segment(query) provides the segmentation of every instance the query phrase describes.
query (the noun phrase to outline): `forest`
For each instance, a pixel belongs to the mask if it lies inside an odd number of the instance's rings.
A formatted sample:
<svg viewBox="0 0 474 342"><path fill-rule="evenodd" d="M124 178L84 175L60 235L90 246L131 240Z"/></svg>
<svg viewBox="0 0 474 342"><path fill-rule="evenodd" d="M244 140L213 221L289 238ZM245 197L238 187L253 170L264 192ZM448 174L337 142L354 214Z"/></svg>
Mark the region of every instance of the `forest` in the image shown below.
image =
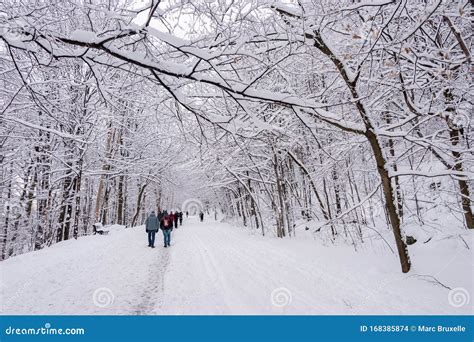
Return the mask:
<svg viewBox="0 0 474 342"><path fill-rule="evenodd" d="M464 239L474 228L473 203L474 157L472 115L472 0L361 0L218 0L116 1L94 0L3 0L0 7L0 260L92 234L96 222L134 227L142 224L150 210L181 208L187 210L203 209L209 216L220 214L253 233L288 240L302 235L323 241L329 246L343 244L358 249L379 240L397 256L402 273L411 271L410 244L430 246L431 239Z"/></svg>

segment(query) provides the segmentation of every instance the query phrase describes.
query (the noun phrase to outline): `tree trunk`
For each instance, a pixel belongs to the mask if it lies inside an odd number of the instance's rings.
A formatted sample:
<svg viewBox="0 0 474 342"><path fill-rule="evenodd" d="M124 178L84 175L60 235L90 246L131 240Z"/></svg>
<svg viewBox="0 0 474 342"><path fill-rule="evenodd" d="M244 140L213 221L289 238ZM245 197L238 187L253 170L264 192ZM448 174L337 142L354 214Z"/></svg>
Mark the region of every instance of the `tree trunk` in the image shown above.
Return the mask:
<svg viewBox="0 0 474 342"><path fill-rule="evenodd" d="M403 204L401 190L399 182L399 177L394 177L395 188L396 198L397 207L399 216L402 218L403 216ZM389 138L388 137L388 142L390 157L394 160L392 160L391 164L393 167L394 173L398 171L397 163L395 161L395 151L393 139ZM386 122L390 125L392 122L391 118L390 113L385 113Z"/></svg>
<svg viewBox="0 0 474 342"><path fill-rule="evenodd" d="M147 185L147 183L146 182L143 186L139 187L139 191L137 201L136 211L134 216L132 220L131 227L135 227L138 220L141 209L142 200L145 189Z"/></svg>
<svg viewBox="0 0 474 342"><path fill-rule="evenodd" d="M6 198L5 213L5 218L4 225L2 233L2 249L1 260L5 260L6 256L8 239L8 234L9 220L11 209L11 205L10 201L12 196L12 191L13 169L13 163L14 162L10 163L10 171L9 184Z"/></svg>
<svg viewBox="0 0 474 342"><path fill-rule="evenodd" d="M123 174L119 176L118 186L117 197L117 214L116 212L117 220L117 224L122 225L124 221L123 222L124 198L123 190L124 186L124 176Z"/></svg>
<svg viewBox="0 0 474 342"><path fill-rule="evenodd" d="M75 182L74 186L75 200L75 212L74 216L73 235L74 239L77 239L79 235L79 224L80 220L81 204L81 193L82 171L82 158L79 162L79 174L75 177L74 182Z"/></svg>
<svg viewBox="0 0 474 342"><path fill-rule="evenodd" d="M279 163L276 151L274 149L274 163L273 161L275 175L276 177L276 183L277 191L279 202L279 206L276 207L278 213L277 236L281 238L285 237L284 220L284 215L283 211L284 209L284 205L283 192L281 182L280 175L278 171L278 163Z"/></svg>
<svg viewBox="0 0 474 342"><path fill-rule="evenodd" d="M394 235L403 274L409 272L411 265L406 243L403 239L401 230L400 221L395 204L395 195L387 167L386 161L383 155L381 147L374 132L368 129L366 136L370 144L375 157L378 172L381 179L385 202Z"/></svg>
<svg viewBox="0 0 474 342"><path fill-rule="evenodd" d="M256 225L256 229L259 229L259 223L256 211L256 207L255 202L253 198L253 196L248 196L250 197L251 205L251 215L253 215L255 220ZM252 192L251 181L249 175L249 171L246 171L246 174L248 178L248 188L250 192Z"/></svg>
<svg viewBox="0 0 474 342"><path fill-rule="evenodd" d="M298 160L290 150L288 153L289 155L301 169L308 179L310 183L310 185L318 201L319 206L325 219L326 220L330 220L330 216L323 203L318 191L317 190L314 182L308 170L307 169L299 159Z"/></svg>
<svg viewBox="0 0 474 342"><path fill-rule="evenodd" d="M334 184L335 203L336 205L336 214L340 214L342 211L341 199L339 187L339 183L338 176L336 170L336 166L334 166L331 173Z"/></svg>
<svg viewBox="0 0 474 342"><path fill-rule="evenodd" d="M463 210L466 226L470 229L474 229L474 220L473 213L471 207L470 191L466 180L459 178L458 182L460 190L461 200L461 206ZM455 127L455 123L450 125L448 125L449 129L450 141L453 147L452 152L454 160L454 167L456 171L463 172L463 162L462 155L456 148L460 142L462 134L461 129ZM447 107L446 111L450 113L454 112L454 107L452 106L453 96L449 89L444 92L446 100ZM448 115L447 120L452 119Z"/></svg>
<svg viewBox="0 0 474 342"><path fill-rule="evenodd" d="M106 174L110 169L109 161L111 157L112 153L111 149L112 147L113 131L112 125L112 121L110 121L108 127L108 131L106 147L106 153L105 160L102 166L103 173L100 177L99 184L97 192L96 200L95 215L95 220L96 222L100 220L102 215L101 214L103 202L103 198L102 194L104 191L104 186L105 180L103 179L109 177Z"/></svg>

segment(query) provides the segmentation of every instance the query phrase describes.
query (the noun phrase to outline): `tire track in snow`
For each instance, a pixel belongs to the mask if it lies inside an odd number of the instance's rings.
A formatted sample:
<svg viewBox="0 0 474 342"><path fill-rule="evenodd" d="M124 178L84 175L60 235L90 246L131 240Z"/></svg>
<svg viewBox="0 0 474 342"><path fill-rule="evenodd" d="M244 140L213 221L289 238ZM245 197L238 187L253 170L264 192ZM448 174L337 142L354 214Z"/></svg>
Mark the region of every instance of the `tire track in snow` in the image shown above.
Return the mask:
<svg viewBox="0 0 474 342"><path fill-rule="evenodd" d="M211 281L215 289L215 293L219 295L218 301L221 306L221 309L225 308L226 309L232 308L231 304L228 300L228 296L225 296L223 292L229 288L223 275L216 262L215 256L210 252L208 247L199 235L193 232L193 240L195 241L198 252L206 273L208 277Z"/></svg>
<svg viewBox="0 0 474 342"><path fill-rule="evenodd" d="M204 224L197 223L192 238L195 243L208 276L212 281L215 292L221 302L226 304L227 313L239 311L247 312L252 307L252 312L267 313L279 313L286 312L287 308L278 308L272 305L270 298L272 291L279 287L286 285L291 288L293 293L301 302L310 303L313 298L309 296L297 286L300 279L282 279L280 274L272 274L269 270L269 261L265 256L271 256L272 261L278 261L282 258L276 253L263 253L260 258L260 252L255 244L242 247L242 239L226 230L217 229L214 225L208 227ZM253 259L258 254L258 260Z"/></svg>
<svg viewBox="0 0 474 342"><path fill-rule="evenodd" d="M262 289L266 289L268 293L279 287L288 288L293 295L294 305L306 307L305 311L321 311L325 312L343 307L353 309L353 304L366 306L368 301L373 305L378 306L382 304L373 297L369 289L342 274L335 275L328 271L327 267L324 267L320 260L313 260L309 263L303 263L294 256L282 249L278 249L264 241L260 241L266 248L258 249L259 243L247 241L237 234L226 229L222 230L210 227L199 231L206 234L206 243L213 253L219 257L213 259L222 264L225 260L234 265L234 270L240 274L239 279L250 279ZM262 307L257 309L264 309L272 304L270 302L256 297L249 304L255 306L259 300ZM282 273L274 273L268 272L272 263L283 263ZM241 298L246 295L248 299L252 297L251 291L246 291L245 287L241 287L238 294ZM225 232L225 236L217 237Z"/></svg>
<svg viewBox="0 0 474 342"><path fill-rule="evenodd" d="M282 287L288 287L294 298L305 304L310 304L315 299L307 295L305 291L302 291L299 285L304 277L304 272L298 272L298 277L294 279L292 278L284 277L279 273L271 273L271 261L281 262L283 258L279 251L275 250L267 249L260 251L255 244L249 244L241 240L238 235L233 234L225 229L225 237L217 238L216 234L223 234L217 229L213 229L213 233L206 240L210 242L215 253L220 256L217 260L221 261L225 260L234 265L234 269L238 274L238 279L250 279L257 288L264 289L263 293L267 294L262 296L262 291L256 298L256 293L244 287L240 287L238 294L241 298L247 296L247 306L253 306L255 310L274 311L277 313L285 312L287 308L278 308L273 306L269 296L273 290ZM322 274L318 274L318 278L321 282L326 283L323 279ZM293 272L297 271L298 265L294 264L292 268ZM221 243L227 241L225 245ZM242 307L242 300L240 304ZM258 255L257 259L254 258Z"/></svg>

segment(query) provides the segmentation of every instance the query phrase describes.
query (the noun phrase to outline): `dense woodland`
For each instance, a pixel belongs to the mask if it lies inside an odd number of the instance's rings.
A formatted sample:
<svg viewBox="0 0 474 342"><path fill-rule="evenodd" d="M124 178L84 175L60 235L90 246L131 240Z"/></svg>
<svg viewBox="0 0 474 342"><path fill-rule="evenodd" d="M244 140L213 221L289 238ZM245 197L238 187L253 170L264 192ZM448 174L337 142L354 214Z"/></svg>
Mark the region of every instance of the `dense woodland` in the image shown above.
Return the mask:
<svg viewBox="0 0 474 342"><path fill-rule="evenodd" d="M0 149L1 259L92 233L92 223L139 226L150 209L179 208L185 200L200 201L211 215L214 210L238 221L243 226L263 234L289 239L298 234L297 227L304 226L326 241L362 245L368 233L391 230L403 273L411 270L405 232L415 229L444 230L431 219L440 210L458 229L474 229L472 204L474 160L472 118L472 1L396 0L368 1L272 1L262 0L174 1L82 0L24 1L4 0L0 6Z"/></svg>

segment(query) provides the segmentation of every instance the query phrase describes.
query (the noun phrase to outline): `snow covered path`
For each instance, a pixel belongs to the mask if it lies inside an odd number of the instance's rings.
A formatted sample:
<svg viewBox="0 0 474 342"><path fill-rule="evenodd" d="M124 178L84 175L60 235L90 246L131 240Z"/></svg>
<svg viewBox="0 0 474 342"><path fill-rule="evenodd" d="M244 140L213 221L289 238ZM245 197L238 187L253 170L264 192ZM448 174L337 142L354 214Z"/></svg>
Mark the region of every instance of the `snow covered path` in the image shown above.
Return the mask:
<svg viewBox="0 0 474 342"><path fill-rule="evenodd" d="M325 248L306 240L265 238L217 221L199 223L196 218L188 218L178 230L173 232L171 248L163 249L161 231L157 236L156 249L147 248L146 236L143 227L114 231L107 236L88 236L75 241L67 241L43 250L18 256L0 263L1 289L1 306L3 314L411 314L472 314L469 304L458 308L449 304L447 289L419 277L416 269L407 276L399 272L397 258L384 253L379 256L364 251L356 253L346 247ZM422 270L419 274L436 274L437 279L452 287L463 287L472 292L472 271L460 279L452 274L456 270L469 270L470 260L465 254L449 260L447 266L438 264L434 270Z"/></svg>

